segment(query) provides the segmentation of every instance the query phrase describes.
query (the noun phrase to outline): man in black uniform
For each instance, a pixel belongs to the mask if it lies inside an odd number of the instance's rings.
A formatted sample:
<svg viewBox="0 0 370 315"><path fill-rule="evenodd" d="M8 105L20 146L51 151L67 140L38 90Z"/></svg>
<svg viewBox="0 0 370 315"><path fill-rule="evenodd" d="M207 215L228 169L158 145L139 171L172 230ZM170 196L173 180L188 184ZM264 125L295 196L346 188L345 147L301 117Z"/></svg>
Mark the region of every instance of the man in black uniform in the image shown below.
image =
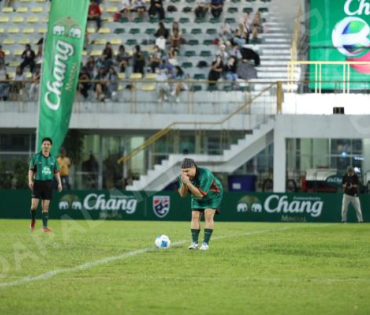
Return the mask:
<svg viewBox="0 0 370 315"><path fill-rule="evenodd" d="M352 166L347 166L347 174L343 176L342 183L344 192L342 204L342 221L344 224L347 220L348 205L351 203L355 209L358 221L359 222L363 222L363 220L360 201L358 196L359 192L359 184L360 184L358 176L356 175Z"/></svg>

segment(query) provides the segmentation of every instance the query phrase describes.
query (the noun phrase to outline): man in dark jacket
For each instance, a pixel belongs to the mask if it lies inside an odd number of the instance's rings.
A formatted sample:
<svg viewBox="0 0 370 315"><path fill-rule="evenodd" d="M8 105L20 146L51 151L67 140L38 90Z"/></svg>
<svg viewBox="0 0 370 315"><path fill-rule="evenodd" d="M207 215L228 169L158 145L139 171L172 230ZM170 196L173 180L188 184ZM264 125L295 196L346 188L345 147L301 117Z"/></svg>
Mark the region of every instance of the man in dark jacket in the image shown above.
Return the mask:
<svg viewBox="0 0 370 315"><path fill-rule="evenodd" d="M342 221L344 224L347 220L347 215L349 202L350 204L351 202L356 212L357 218L359 223L364 221L363 220L361 209L361 206L359 198L359 186L360 184L358 176L356 175L352 166L347 166L347 174L343 176L342 180L342 184L344 192L342 204Z"/></svg>

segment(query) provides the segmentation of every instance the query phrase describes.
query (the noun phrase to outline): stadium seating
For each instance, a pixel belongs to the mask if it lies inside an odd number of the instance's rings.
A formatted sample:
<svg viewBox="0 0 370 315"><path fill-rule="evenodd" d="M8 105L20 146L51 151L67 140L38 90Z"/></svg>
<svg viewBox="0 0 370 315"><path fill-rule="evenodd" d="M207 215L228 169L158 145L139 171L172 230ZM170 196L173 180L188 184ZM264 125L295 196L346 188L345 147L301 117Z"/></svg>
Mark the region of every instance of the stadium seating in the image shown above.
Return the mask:
<svg viewBox="0 0 370 315"><path fill-rule="evenodd" d="M209 67L200 69L196 67L199 61L204 60L210 65L218 48L213 44L222 23L225 19L235 30L239 19L244 12L255 12L259 11L265 21L264 25L266 32L260 35L259 43L249 44L248 47L258 52L261 57L261 66L257 68L259 80L264 81L286 80L286 71L283 64L290 59L290 37L285 31L284 25L273 13L273 1L265 0L231 0L225 2L223 14L220 19L214 19L209 12L205 19L197 20L192 9L196 4L196 0L172 0L167 3L175 4L178 12L166 12L165 26L170 29L172 21L179 21L187 44L182 45L178 58L178 63L184 67L190 78L197 77L201 70L204 78L208 76ZM0 41L10 53L7 57L7 72L14 72L16 65L21 61L19 57L24 45L28 43L35 45L47 32L47 24L50 1L41 0L21 0L14 2L15 13L11 7L2 7L0 14ZM132 51L135 45L140 44L143 51L147 51L154 42L154 33L158 27L158 18L151 19L147 17L142 21L137 19L133 22L118 23L113 21L113 15L118 9L120 0L107 0L101 4L103 13L102 15L103 25L97 33L95 22L88 22L89 45L84 53L84 59L91 55L96 57L101 55L102 47L110 40L116 52L119 45L124 44L128 52ZM32 46L35 51L38 47ZM126 77L131 77L129 72ZM273 62L278 59L279 63Z"/></svg>

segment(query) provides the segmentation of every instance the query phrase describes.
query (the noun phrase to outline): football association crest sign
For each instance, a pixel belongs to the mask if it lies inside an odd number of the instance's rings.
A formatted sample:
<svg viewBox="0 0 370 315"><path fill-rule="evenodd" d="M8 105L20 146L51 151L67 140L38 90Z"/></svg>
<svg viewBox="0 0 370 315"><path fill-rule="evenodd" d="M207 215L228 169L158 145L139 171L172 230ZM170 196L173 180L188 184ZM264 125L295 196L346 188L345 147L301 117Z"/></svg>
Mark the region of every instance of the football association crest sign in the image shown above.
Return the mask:
<svg viewBox="0 0 370 315"><path fill-rule="evenodd" d="M164 218L169 212L170 208L170 197L168 196L153 196L153 210L156 216L160 218Z"/></svg>

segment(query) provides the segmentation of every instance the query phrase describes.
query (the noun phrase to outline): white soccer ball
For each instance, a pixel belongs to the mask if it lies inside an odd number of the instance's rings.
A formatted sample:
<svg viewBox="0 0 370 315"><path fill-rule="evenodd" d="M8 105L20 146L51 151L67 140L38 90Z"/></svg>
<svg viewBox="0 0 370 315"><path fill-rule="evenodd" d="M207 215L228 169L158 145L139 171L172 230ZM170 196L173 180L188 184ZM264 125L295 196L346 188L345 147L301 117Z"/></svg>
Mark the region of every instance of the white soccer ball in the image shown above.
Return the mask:
<svg viewBox="0 0 370 315"><path fill-rule="evenodd" d="M155 240L155 246L158 248L169 248L171 243L171 242L168 236L164 235L159 235Z"/></svg>
<svg viewBox="0 0 370 315"><path fill-rule="evenodd" d="M368 24L362 19L357 17L347 17L337 23L332 33L332 40L334 45L339 51L343 55L352 57L361 54L365 50L369 48L370 44L370 28Z"/></svg>

